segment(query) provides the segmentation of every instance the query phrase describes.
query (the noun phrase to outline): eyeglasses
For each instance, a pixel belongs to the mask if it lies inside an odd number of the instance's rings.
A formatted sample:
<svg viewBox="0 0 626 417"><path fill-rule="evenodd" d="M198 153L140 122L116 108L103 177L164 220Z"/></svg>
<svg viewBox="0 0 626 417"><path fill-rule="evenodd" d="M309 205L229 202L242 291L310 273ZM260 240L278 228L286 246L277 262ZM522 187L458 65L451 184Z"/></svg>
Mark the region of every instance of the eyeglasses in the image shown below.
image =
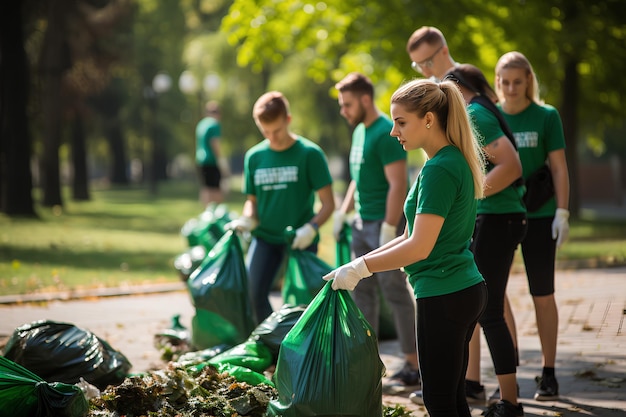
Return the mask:
<svg viewBox="0 0 626 417"><path fill-rule="evenodd" d="M439 53L444 46L445 45L441 45L431 56L424 60L420 62L412 62L411 65L412 69L416 71L422 73L423 68L432 68L433 64L433 60L435 56Z"/></svg>

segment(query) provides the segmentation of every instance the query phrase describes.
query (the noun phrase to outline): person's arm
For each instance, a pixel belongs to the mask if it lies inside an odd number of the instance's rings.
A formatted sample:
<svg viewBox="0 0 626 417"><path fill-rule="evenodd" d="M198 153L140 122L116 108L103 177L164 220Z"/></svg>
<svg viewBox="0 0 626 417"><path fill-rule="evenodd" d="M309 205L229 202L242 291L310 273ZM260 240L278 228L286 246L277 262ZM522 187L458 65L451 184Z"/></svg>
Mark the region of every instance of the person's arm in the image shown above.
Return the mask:
<svg viewBox="0 0 626 417"><path fill-rule="evenodd" d="M494 166L486 175L484 192L486 197L496 194L508 187L517 179L521 177L522 173L522 166L517 152L510 140L506 136L503 136L493 141L483 148L486 154L487 158Z"/></svg>
<svg viewBox="0 0 626 417"><path fill-rule="evenodd" d="M555 193L557 208L568 210L569 206L569 201L570 187L568 169L564 149L559 149L549 153L548 157L550 169L552 175Z"/></svg>
<svg viewBox="0 0 626 417"><path fill-rule="evenodd" d="M406 160L402 159L385 165L384 172L386 178L389 185L386 201L385 215L384 222L395 227L399 224L400 219L403 214L403 207L408 189L408 177Z"/></svg>
<svg viewBox="0 0 626 417"><path fill-rule="evenodd" d="M329 219L333 212L335 208L335 204L334 197L332 190L332 186L330 184L318 190L317 193L321 205L320 209L317 213L310 221L316 224L320 227Z"/></svg>
<svg viewBox="0 0 626 417"><path fill-rule="evenodd" d="M393 241L394 243L398 239L402 239L402 241L390 247L380 250L376 250L363 256L368 269L373 273L398 269L407 265L426 259L430 254L434 247L442 227L445 219L439 215L429 214L419 214L415 216L414 230L411 236L407 238L407 232L402 236Z"/></svg>
<svg viewBox="0 0 626 417"><path fill-rule="evenodd" d="M339 212L346 214L354 209L354 195L356 188L356 182L353 180L351 180L347 189L343 200L341 206L340 204Z"/></svg>
<svg viewBox="0 0 626 417"><path fill-rule="evenodd" d="M358 284L361 279L366 278L377 272L398 269L409 264L414 263L427 258L433 250L445 219L440 216L432 214L419 214L415 216L414 233L408 238L404 235L394 240L395 245L366 254L330 272L322 277L326 281L333 279L332 287L334 290L341 289L353 290Z"/></svg>
<svg viewBox="0 0 626 417"><path fill-rule="evenodd" d="M249 217L258 221L257 212L257 205L256 196L252 195L247 195L247 199L244 203L242 210L242 216L244 216Z"/></svg>
<svg viewBox="0 0 626 417"><path fill-rule="evenodd" d="M549 153L548 156L555 192L556 204L557 206L551 228L552 230L552 238L556 240L556 244L557 248L567 241L569 234L569 195L570 189L568 172L564 149L559 149Z"/></svg>
<svg viewBox="0 0 626 417"><path fill-rule="evenodd" d="M330 184L323 187L316 192L321 203L321 208L309 221L297 229L292 244L292 248L297 249L304 249L311 245L318 234L318 228L325 223L332 214L335 206L333 193L332 192L332 187Z"/></svg>

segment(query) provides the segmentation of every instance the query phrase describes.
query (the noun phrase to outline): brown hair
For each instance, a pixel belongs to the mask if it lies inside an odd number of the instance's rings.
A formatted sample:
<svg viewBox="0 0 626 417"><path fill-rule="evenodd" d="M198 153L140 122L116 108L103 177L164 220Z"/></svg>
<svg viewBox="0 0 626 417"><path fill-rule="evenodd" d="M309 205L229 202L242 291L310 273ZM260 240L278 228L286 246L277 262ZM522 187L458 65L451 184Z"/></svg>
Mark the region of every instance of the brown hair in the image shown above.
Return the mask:
<svg viewBox="0 0 626 417"><path fill-rule="evenodd" d="M410 53L418 48L422 43L426 43L430 45L447 45L444 35L439 29L429 26L422 26L422 27L414 31L411 36L410 36L406 46L407 53Z"/></svg>
<svg viewBox="0 0 626 417"><path fill-rule="evenodd" d="M255 103L253 109L253 119L266 123L272 122L281 117L286 117L290 114L289 103L285 96L281 92L275 91L270 91L259 97Z"/></svg>
<svg viewBox="0 0 626 417"><path fill-rule="evenodd" d="M391 104L396 103L402 105L406 111L415 113L419 118L423 118L427 112L432 112L436 117L450 144L456 147L461 151L469 166L473 176L475 198L482 198L484 194L484 167L485 161L483 152L475 136L466 111L466 105L462 95L453 81L434 82L428 79L416 79L399 87L391 97Z"/></svg>
<svg viewBox="0 0 626 417"><path fill-rule="evenodd" d="M350 92L354 93L358 95L368 95L372 97L374 96L374 89L372 81L366 76L360 73L352 72L345 76L342 80L335 84L335 88L340 92Z"/></svg>

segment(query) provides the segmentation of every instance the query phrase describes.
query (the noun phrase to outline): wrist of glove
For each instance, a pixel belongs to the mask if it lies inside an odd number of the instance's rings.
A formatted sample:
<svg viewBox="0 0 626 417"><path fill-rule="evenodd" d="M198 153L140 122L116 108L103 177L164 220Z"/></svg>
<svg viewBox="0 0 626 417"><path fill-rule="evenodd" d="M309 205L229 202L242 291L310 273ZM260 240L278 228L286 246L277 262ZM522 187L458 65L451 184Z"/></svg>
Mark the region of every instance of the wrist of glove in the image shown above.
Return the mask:
<svg viewBox="0 0 626 417"><path fill-rule="evenodd" d="M240 217L228 223L224 227L224 229L229 230L233 230L241 232L250 232L255 229L258 225L258 221L252 217L246 216L240 216Z"/></svg>
<svg viewBox="0 0 626 417"><path fill-rule="evenodd" d="M384 222L381 225L379 240L379 246L382 246L386 244L397 237L396 231L396 227L388 223Z"/></svg>
<svg viewBox="0 0 626 417"><path fill-rule="evenodd" d="M331 287L335 290L343 289L352 291L357 286L361 279L371 276L372 274L368 268L363 257L360 257L347 264L341 266L323 277L324 280L328 281L333 280Z"/></svg>
<svg viewBox="0 0 626 417"><path fill-rule="evenodd" d="M305 249L311 245L317 235L317 231L311 223L306 223L306 224L297 229L295 235L294 239L292 243L292 249Z"/></svg>
<svg viewBox="0 0 626 417"><path fill-rule="evenodd" d="M346 214L338 210L334 212L333 217L333 235L336 241L340 241L340 235L346 220Z"/></svg>
<svg viewBox="0 0 626 417"><path fill-rule="evenodd" d="M568 220L570 214L568 210L560 208L557 208L555 214L552 224L552 238L556 240L556 244L557 248L561 246L568 239L569 233L569 224Z"/></svg>

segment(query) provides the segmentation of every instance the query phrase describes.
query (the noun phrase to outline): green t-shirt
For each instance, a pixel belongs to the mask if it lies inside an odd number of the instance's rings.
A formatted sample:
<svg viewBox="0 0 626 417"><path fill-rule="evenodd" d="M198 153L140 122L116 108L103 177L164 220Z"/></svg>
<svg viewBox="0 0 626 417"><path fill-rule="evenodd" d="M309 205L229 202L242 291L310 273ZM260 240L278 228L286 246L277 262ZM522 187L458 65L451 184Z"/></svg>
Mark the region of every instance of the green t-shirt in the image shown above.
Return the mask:
<svg viewBox="0 0 626 417"><path fill-rule="evenodd" d="M443 225L434 247L428 258L405 267L416 298L422 298L447 294L462 290L483 281L482 277L475 263L473 255L469 248L475 222L477 202L474 193L473 177L466 161L457 147L445 146L434 157L426 162L409 192L404 208L409 234L413 233L416 214L435 214L445 218Z"/></svg>
<svg viewBox="0 0 626 417"><path fill-rule="evenodd" d="M495 194L478 201L477 214L493 214L516 213L524 213L526 209L522 199L525 188L512 185ZM496 116L490 110L478 103L470 103L467 108L468 114L480 141L482 148L488 145L498 138L503 137L508 140L503 131ZM489 164L487 170L490 171L494 166Z"/></svg>
<svg viewBox="0 0 626 417"><path fill-rule="evenodd" d="M200 166L217 166L217 161L211 146L211 141L221 137L221 127L219 122L217 119L210 117L205 117L196 125L196 163Z"/></svg>
<svg viewBox="0 0 626 417"><path fill-rule="evenodd" d="M550 152L561 149L565 149L565 141L562 123L558 111L550 105L540 105L533 102L524 110L518 114L510 115L503 112L506 121L514 134L523 170L523 177L526 178L545 163ZM529 218L552 217L556 209L556 200L553 198L537 211L527 214Z"/></svg>
<svg viewBox="0 0 626 417"><path fill-rule="evenodd" d="M349 161L351 178L356 182L355 201L355 210L363 220L379 220L384 219L386 210L386 200L389 188L389 184L385 176L384 169L385 165L407 158L406 152L396 138L389 136L394 124L387 115L382 115L366 128L363 123L358 124L353 133Z"/></svg>
<svg viewBox="0 0 626 417"><path fill-rule="evenodd" d="M243 193L256 196L259 225L254 231L254 235L268 242L277 244L286 243L285 230L288 225L296 229L311 220L314 214L315 191L333 183L325 155L319 146L306 138L299 136L292 146L282 151L271 150L267 139L249 149L244 158L244 182Z"/></svg>

